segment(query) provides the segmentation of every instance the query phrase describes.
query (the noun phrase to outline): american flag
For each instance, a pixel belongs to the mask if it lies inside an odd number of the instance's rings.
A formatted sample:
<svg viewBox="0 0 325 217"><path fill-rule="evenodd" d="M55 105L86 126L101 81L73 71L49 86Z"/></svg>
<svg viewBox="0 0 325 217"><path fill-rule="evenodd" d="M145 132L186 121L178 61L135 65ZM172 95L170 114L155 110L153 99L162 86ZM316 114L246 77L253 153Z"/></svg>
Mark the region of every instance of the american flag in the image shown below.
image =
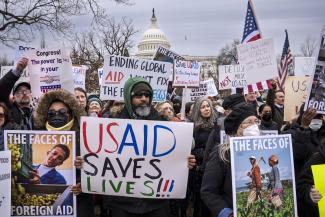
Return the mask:
<svg viewBox="0 0 325 217"><path fill-rule="evenodd" d="M285 82L286 78L288 74L288 70L293 61L290 49L289 41L288 36L287 30L285 30L286 36L285 40L282 54L281 58L280 63L278 66L279 87L282 90L284 90Z"/></svg>
<svg viewBox="0 0 325 217"><path fill-rule="evenodd" d="M260 39L261 39L261 34L257 24L255 16L253 10L253 8L250 1L248 1L247 11L246 16L245 22L244 31L241 43L246 43Z"/></svg>

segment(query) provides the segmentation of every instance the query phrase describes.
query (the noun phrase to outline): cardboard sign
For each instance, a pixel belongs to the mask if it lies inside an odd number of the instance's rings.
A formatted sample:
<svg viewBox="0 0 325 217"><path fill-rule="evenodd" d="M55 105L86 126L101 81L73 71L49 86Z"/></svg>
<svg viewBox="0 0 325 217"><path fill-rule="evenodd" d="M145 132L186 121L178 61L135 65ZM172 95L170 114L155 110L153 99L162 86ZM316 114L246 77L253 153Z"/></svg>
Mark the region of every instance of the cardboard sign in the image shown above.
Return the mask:
<svg viewBox="0 0 325 217"><path fill-rule="evenodd" d="M308 76L312 75L313 69L314 69L315 61L315 57L295 57L295 61L294 62L295 64L294 68L294 72L295 76Z"/></svg>
<svg viewBox="0 0 325 217"><path fill-rule="evenodd" d="M5 131L4 136L4 143L6 148L11 151L12 181L11 216L23 216L27 217L32 216L49 216L72 217L76 216L76 199L70 190L71 185L75 185L76 181L75 169L73 165L75 153L75 132L71 131L16 131ZM32 170L35 175L32 175Z"/></svg>
<svg viewBox="0 0 325 217"><path fill-rule="evenodd" d="M172 51L159 45L155 54L153 60L158 61L168 62L173 63L175 59L180 60L186 60L183 57Z"/></svg>
<svg viewBox="0 0 325 217"><path fill-rule="evenodd" d="M90 117L81 117L81 154L85 161L81 175L82 191L88 193L143 198L154 198L158 199L175 198L185 198L188 178L187 158L190 154L192 139L193 128L193 123L182 123L139 120L96 118Z"/></svg>
<svg viewBox="0 0 325 217"><path fill-rule="evenodd" d="M234 216L285 216L297 216L297 214L294 168L293 161L291 135L271 135L267 136L245 137L231 137L230 139L232 182ZM272 160L272 165L268 162Z"/></svg>
<svg viewBox="0 0 325 217"><path fill-rule="evenodd" d="M72 93L74 88L72 68L72 65L69 52L63 48L48 50L50 49L41 49L29 50L26 54L29 58L28 64L28 68L30 72L30 79L33 97L38 98L43 94L51 90L60 89L64 89Z"/></svg>
<svg viewBox="0 0 325 217"><path fill-rule="evenodd" d="M323 165L312 165L311 167L313 175L315 186L315 188L319 191L321 195L325 195L325 184L324 180L325 176L325 164L321 164ZM324 217L325 215L325 200L323 199L321 199L318 203L319 212L319 216L322 217Z"/></svg>
<svg viewBox="0 0 325 217"><path fill-rule="evenodd" d="M219 78L219 90L231 89L240 88L246 88L247 86L246 73L244 65L220 65L218 66Z"/></svg>
<svg viewBox="0 0 325 217"><path fill-rule="evenodd" d="M11 204L11 152L9 151L0 151L0 210L1 216L5 217L9 217L10 216Z"/></svg>
<svg viewBox="0 0 325 217"><path fill-rule="evenodd" d="M240 64L244 65L246 70L246 79L248 84L252 84L274 78L278 76L276 57L273 40L272 38L268 39L262 39L245 44L241 44L237 45L238 59Z"/></svg>
<svg viewBox="0 0 325 217"><path fill-rule="evenodd" d="M225 142L230 140L230 138L225 132L225 130L220 130L220 144L226 143ZM260 134L261 136L264 135L278 135L278 131L276 130L260 130Z"/></svg>
<svg viewBox="0 0 325 217"><path fill-rule="evenodd" d="M197 88L192 88L187 90L186 93L186 102L193 102L198 98L206 96L210 96L212 97L218 95L218 91L217 90L213 79L212 78L210 79L205 81L201 81L200 84L201 85Z"/></svg>
<svg viewBox="0 0 325 217"><path fill-rule="evenodd" d="M308 85L309 77L303 76L289 76L286 78L285 85L285 100L284 104L286 105L284 108L284 121L289 121L296 116L299 112L300 106L306 101L307 95L307 89Z"/></svg>
<svg viewBox="0 0 325 217"><path fill-rule="evenodd" d="M198 87L200 84L200 63L196 61L189 61L175 60L174 67L174 75L173 86L181 86L186 87L184 86L193 87Z"/></svg>
<svg viewBox="0 0 325 217"><path fill-rule="evenodd" d="M164 62L141 59L131 58L120 56L105 56L104 61L104 70L101 83L100 91L100 98L103 100L124 100L123 95L123 90L125 82L131 77L142 77L146 79L150 84L153 90L153 102L165 101L167 94L167 89L169 76L171 73L172 64Z"/></svg>
<svg viewBox="0 0 325 217"><path fill-rule="evenodd" d="M318 113L323 114L325 114L325 27L322 31L319 43L318 51L319 50L315 65L312 71L313 72L309 84L308 88L307 97L304 110L307 110L307 108L312 107L316 108Z"/></svg>
<svg viewBox="0 0 325 217"><path fill-rule="evenodd" d="M85 66L72 66L72 69L74 81L74 88L79 87L83 88L85 91L85 80L87 67Z"/></svg>

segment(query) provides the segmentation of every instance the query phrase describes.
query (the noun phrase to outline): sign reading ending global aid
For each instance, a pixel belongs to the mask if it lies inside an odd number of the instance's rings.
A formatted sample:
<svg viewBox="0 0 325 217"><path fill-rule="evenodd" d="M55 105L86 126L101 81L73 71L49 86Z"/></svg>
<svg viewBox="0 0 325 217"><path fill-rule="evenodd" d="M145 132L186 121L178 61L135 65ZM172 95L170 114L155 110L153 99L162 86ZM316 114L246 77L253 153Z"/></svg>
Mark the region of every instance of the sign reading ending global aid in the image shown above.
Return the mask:
<svg viewBox="0 0 325 217"><path fill-rule="evenodd" d="M152 121L120 119L112 119L88 117L81 117L80 139L81 143L81 154L85 161L81 175L82 191L88 193L143 198L154 198L158 199L175 198L185 198L188 174L187 159L190 153L192 141L192 137L187 136L192 134L193 130L193 123L183 123Z"/></svg>
<svg viewBox="0 0 325 217"><path fill-rule="evenodd" d="M171 63L156 61L141 59L131 58L119 56L105 56L104 61L104 68L102 76L100 91L100 98L103 100L123 100L123 91L125 82L131 77L142 77L149 82L153 89L153 102L165 101L167 94L168 79L171 73L172 64Z"/></svg>

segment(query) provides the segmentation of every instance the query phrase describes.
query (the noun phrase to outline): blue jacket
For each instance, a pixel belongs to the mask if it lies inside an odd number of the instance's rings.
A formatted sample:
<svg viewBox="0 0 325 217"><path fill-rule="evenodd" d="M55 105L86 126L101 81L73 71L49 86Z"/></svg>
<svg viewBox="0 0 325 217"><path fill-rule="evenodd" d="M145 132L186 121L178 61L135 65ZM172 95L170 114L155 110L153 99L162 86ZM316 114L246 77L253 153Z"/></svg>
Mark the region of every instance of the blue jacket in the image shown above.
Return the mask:
<svg viewBox="0 0 325 217"><path fill-rule="evenodd" d="M62 184L66 185L66 181L64 177L54 168L48 172L42 176L41 175L40 180L41 184ZM39 165L34 168L38 169Z"/></svg>

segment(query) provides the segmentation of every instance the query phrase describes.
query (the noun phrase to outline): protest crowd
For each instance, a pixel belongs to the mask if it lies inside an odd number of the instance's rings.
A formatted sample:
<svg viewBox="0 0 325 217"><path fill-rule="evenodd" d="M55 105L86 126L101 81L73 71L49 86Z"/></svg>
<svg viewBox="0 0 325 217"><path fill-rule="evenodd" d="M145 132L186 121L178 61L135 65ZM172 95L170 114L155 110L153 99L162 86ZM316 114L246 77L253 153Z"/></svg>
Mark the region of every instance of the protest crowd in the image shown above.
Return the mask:
<svg viewBox="0 0 325 217"><path fill-rule="evenodd" d="M135 217L187 217L280 216L319 217L325 205L321 190L316 180L325 181L320 178L325 169L319 169L325 162L325 121L323 81L313 73L300 79L309 79L311 86L304 94L304 101L297 105L290 104L287 97L294 99L299 95L288 95L286 83L295 76L278 76L276 63L271 68L260 63L261 68L250 65L252 61L245 62L244 53L251 51L246 47L251 43L261 43L250 49L262 49L254 52L265 56L255 59L274 58L263 52L264 47L274 43L268 39L260 39L254 42L238 45L238 62L246 67L247 71L239 70L248 85L225 87L229 77L220 74L219 81L210 80L200 81L200 64L196 61L189 61L171 51L159 53L165 57L149 60L111 55L104 58L104 72L101 78L100 95L90 94L84 88L72 86L73 75L59 67L69 61L63 49L27 51L7 73L0 78L0 154L10 149L11 164L11 178L0 171L0 183L1 191L6 189L11 195L8 211L13 216ZM325 63L325 33L323 33L318 61ZM30 75L30 82L19 80L28 68ZM1 179L11 183L11 189L7 190ZM232 66L220 66L219 73L223 71ZM286 109L292 110L294 114L288 118ZM284 56L290 55L288 49L284 49ZM46 67L56 61L57 66ZM6 163L4 159L1 154L0 163ZM59 81L63 73L68 75ZM48 73L59 73L52 77ZM254 55L248 53L245 59Z"/></svg>

